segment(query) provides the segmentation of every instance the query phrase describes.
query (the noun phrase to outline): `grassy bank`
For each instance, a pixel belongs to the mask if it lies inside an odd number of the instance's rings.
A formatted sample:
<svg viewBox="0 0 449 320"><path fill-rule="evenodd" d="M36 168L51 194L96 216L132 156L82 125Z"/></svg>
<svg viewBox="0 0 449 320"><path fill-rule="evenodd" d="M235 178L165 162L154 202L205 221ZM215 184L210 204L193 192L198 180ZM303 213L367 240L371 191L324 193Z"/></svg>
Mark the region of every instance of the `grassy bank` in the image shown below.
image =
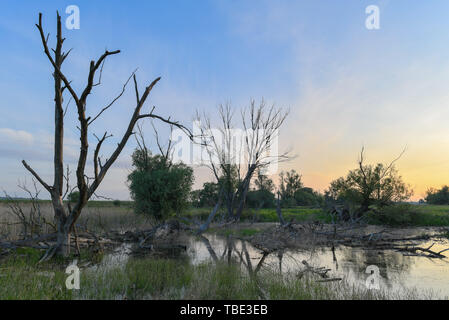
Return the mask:
<svg viewBox="0 0 449 320"><path fill-rule="evenodd" d="M365 221L370 224L385 225L396 227L419 226L449 226L449 205L408 205L404 206L400 205L387 208L380 213L379 211L367 213ZM297 207L295 208L283 208L282 211L283 216L286 221L293 219L298 222L317 221L324 223L331 223L332 217L324 210L320 208ZM262 209L258 211L251 209L245 209L241 219L242 221L275 222L279 222L275 209ZM210 212L210 208L193 208L184 214L191 219L196 219L205 220Z"/></svg>
<svg viewBox="0 0 449 320"><path fill-rule="evenodd" d="M424 205L422 206L418 206L417 210L418 212L417 219L413 222L420 226L449 226L449 205Z"/></svg>
<svg viewBox="0 0 449 320"><path fill-rule="evenodd" d="M297 221L320 220L326 219L326 214L321 208L299 207L293 208L283 208L282 212L284 219L289 220L293 218ZM256 210L257 209L247 208L243 211L241 218L242 221L272 222L279 222L275 209L273 208ZM188 218L193 219L206 220L212 209L213 208L191 208L182 215ZM221 210L218 215L225 214L225 210Z"/></svg>
<svg viewBox="0 0 449 320"><path fill-rule="evenodd" d="M296 300L311 299L408 299L419 298L415 291L407 291L400 295L379 291L371 291L364 289L357 289L345 283L320 283L311 278L299 279L293 274L282 275L263 269L258 273L256 278L252 277L237 264L228 265L222 262L193 265L187 261L179 260L140 258L130 258L127 263L96 270L81 269L80 290L68 290L65 286L66 276L64 272L66 263L61 261L50 264L36 265L40 252L28 248L8 257L0 266L0 300L7 299L195 299L292 299Z"/></svg>
<svg viewBox="0 0 449 320"><path fill-rule="evenodd" d="M417 205L401 204L381 209L377 212L371 212L366 214L366 222L373 224L381 224L396 227L405 227L409 226L418 227L433 226L440 227L449 226L449 205Z"/></svg>

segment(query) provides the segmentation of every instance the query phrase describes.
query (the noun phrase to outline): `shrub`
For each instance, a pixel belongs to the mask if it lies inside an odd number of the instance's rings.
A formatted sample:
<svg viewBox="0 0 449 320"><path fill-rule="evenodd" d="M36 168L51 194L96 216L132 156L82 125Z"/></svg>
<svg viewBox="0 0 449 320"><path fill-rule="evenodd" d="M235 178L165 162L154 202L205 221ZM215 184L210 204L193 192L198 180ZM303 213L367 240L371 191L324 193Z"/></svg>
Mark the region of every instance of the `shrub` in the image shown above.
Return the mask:
<svg viewBox="0 0 449 320"><path fill-rule="evenodd" d="M282 171L279 175L280 179L280 190L281 196L283 200L288 199L293 199L294 197L295 192L299 190L303 187L303 184L301 179L301 175L296 172L295 170L290 170L292 171L286 172Z"/></svg>
<svg viewBox="0 0 449 320"><path fill-rule="evenodd" d="M404 201L410 198L413 193L409 186L405 184L395 168L392 164L387 166L380 163L376 165L364 165L360 162L359 168L349 171L346 177L341 177L331 182L329 189L326 193L326 197L332 201L355 204L360 206L360 213L367 212L371 205L385 206Z"/></svg>
<svg viewBox="0 0 449 320"><path fill-rule="evenodd" d="M254 191L249 191L247 194L246 203L249 208L273 208L275 205L275 197L273 193L267 190L252 190Z"/></svg>
<svg viewBox="0 0 449 320"><path fill-rule="evenodd" d="M281 200L281 207L286 208L291 208L296 207L296 202L295 198L286 198Z"/></svg>
<svg viewBox="0 0 449 320"><path fill-rule="evenodd" d="M218 200L219 186L217 183L209 182L205 182L202 189L198 190L197 191L197 206L200 207L212 207L216 204Z"/></svg>
<svg viewBox="0 0 449 320"><path fill-rule="evenodd" d="M153 215L156 219L166 219L174 212L179 213L188 207L190 193L193 182L193 169L182 163L172 163L164 157L159 155L152 156L148 150L137 150L132 154L134 170L128 177L129 185L131 196L135 202L135 209L136 213L140 213Z"/></svg>
<svg viewBox="0 0 449 320"><path fill-rule="evenodd" d="M449 204L449 187L447 186L443 186L440 190L430 189L427 192L426 198L425 199L427 203L432 204L439 204L437 205Z"/></svg>
<svg viewBox="0 0 449 320"><path fill-rule="evenodd" d="M381 224L393 226L404 226L413 224L419 214L419 212L411 205L406 203L394 204L396 205L382 207L378 212L370 211L365 214L368 223Z"/></svg>
<svg viewBox="0 0 449 320"><path fill-rule="evenodd" d="M75 192L71 192L68 196L68 198L69 202L73 203L78 202L80 195L79 191L73 191Z"/></svg>
<svg viewBox="0 0 449 320"><path fill-rule="evenodd" d="M295 192L294 197L296 201L296 205L303 206L317 206L322 204L324 200L323 196L317 192L312 189L312 188L305 187L300 189Z"/></svg>

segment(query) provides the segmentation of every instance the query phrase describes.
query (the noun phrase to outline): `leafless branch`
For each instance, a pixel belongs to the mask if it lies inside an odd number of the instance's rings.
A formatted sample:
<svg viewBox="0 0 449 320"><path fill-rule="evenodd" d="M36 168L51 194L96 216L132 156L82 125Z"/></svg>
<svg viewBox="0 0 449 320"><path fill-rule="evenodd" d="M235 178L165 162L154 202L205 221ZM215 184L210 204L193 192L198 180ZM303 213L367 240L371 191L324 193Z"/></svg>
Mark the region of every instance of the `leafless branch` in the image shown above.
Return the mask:
<svg viewBox="0 0 449 320"><path fill-rule="evenodd" d="M118 96L117 96L107 105L92 119L88 122L89 125L93 123L101 114L112 106L124 93L126 89L127 85L133 76L134 76L137 69L136 69L127 80L123 86L121 91Z"/></svg>

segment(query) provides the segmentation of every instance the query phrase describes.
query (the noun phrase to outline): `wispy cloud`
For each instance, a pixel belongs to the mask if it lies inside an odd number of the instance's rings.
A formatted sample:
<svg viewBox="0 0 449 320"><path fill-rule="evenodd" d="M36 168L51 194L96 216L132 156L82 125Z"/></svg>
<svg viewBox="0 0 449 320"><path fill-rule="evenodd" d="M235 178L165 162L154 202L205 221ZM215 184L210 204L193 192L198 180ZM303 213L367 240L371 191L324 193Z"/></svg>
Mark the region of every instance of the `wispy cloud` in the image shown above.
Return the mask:
<svg viewBox="0 0 449 320"><path fill-rule="evenodd" d="M30 145L33 143L34 139L32 134L28 132L21 130L16 130L8 128L0 128L0 144L19 144Z"/></svg>

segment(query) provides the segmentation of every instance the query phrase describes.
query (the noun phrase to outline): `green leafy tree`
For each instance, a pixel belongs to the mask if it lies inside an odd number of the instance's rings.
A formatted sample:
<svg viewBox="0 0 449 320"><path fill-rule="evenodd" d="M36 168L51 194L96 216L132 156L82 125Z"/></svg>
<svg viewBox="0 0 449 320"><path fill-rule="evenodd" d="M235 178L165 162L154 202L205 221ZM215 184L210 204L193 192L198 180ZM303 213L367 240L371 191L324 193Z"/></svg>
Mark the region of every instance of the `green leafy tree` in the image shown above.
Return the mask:
<svg viewBox="0 0 449 320"><path fill-rule="evenodd" d="M425 199L427 203L432 204L442 205L446 205L449 204L449 186L445 185L441 189L437 190L432 188L428 190L427 189L427 194Z"/></svg>
<svg viewBox="0 0 449 320"><path fill-rule="evenodd" d="M315 191L311 188L307 187L303 187L295 192L294 194L294 198L296 201L296 205L301 206L318 206L323 204L324 200L324 199L323 195Z"/></svg>
<svg viewBox="0 0 449 320"><path fill-rule="evenodd" d="M360 207L359 213L363 213L369 210L370 205L384 206L409 199L413 193L409 186L404 183L394 166L394 161L388 165L379 163L375 165L363 165L363 148L359 162L359 168L349 171L346 177L341 177L331 182L329 189L326 193L327 197L337 201L344 201L361 206Z"/></svg>
<svg viewBox="0 0 449 320"><path fill-rule="evenodd" d="M195 190L196 193L197 191L197 206L200 207L213 207L216 203L218 201L219 189L219 185L216 183L210 182L206 182L203 184L203 188L199 190Z"/></svg>
<svg viewBox="0 0 449 320"><path fill-rule="evenodd" d="M153 155L145 148L135 150L132 156L133 165L134 169L128 177L129 185L131 196L135 202L135 209L137 213L148 214L153 216L158 219L166 219L171 213L179 213L188 207L190 194L194 178L192 168L189 167L182 163L173 164L168 158L161 155Z"/></svg>
<svg viewBox="0 0 449 320"><path fill-rule="evenodd" d="M247 203L248 207L253 208L273 208L275 205L275 195L271 192L265 189L261 189L263 190L252 190L247 193Z"/></svg>
<svg viewBox="0 0 449 320"><path fill-rule="evenodd" d="M301 179L301 175L293 169L287 172L282 171L279 175L280 181L279 190L280 188L280 195L282 199L282 206L287 207L296 206L295 193L303 187L303 184Z"/></svg>
<svg viewBox="0 0 449 320"><path fill-rule="evenodd" d="M70 193L67 198L70 201L68 202L74 203L78 202L80 194L79 191L74 191Z"/></svg>
<svg viewBox="0 0 449 320"><path fill-rule="evenodd" d="M237 197L242 193L236 192L241 184L240 178L238 172L237 166L233 164L224 164L222 170L223 174L218 178L218 186L223 190L224 198L226 206L228 213L228 217L232 217L234 209L235 209Z"/></svg>
<svg viewBox="0 0 449 320"><path fill-rule="evenodd" d="M254 181L255 189L248 191L247 196L246 202L249 208L271 208L275 206L275 196L272 191L274 190L274 185L273 181L261 172L262 171L258 169L256 177Z"/></svg>
<svg viewBox="0 0 449 320"><path fill-rule="evenodd" d="M192 206L197 208L200 207L200 189L196 190L192 190L190 193L190 202Z"/></svg>
<svg viewBox="0 0 449 320"><path fill-rule="evenodd" d="M265 190L271 192L273 192L274 188L274 184L272 179L268 178L267 175L262 174L261 170L258 170L256 178L254 181L255 186L256 190Z"/></svg>

